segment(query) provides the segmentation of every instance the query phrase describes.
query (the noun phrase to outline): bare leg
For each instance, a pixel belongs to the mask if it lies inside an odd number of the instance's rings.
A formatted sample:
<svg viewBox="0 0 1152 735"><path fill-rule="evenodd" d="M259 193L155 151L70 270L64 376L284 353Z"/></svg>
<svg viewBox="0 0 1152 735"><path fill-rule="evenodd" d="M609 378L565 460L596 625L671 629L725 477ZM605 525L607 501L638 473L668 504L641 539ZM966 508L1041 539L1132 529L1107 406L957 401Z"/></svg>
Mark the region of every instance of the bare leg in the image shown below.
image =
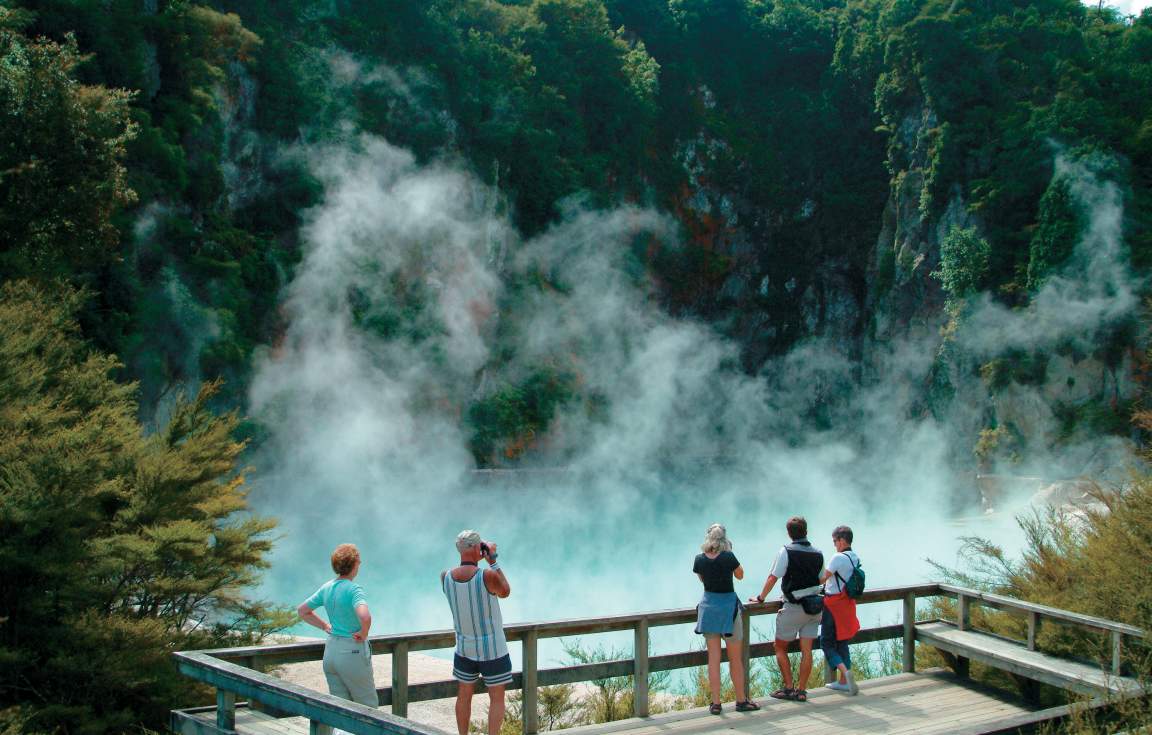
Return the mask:
<svg viewBox="0 0 1152 735"><path fill-rule="evenodd" d="M791 666L787 651L788 641L777 639L774 643L776 658L782 679L784 688L789 689L793 688L793 680Z"/></svg>
<svg viewBox="0 0 1152 735"><path fill-rule="evenodd" d="M837 670L839 673L839 683L845 685L847 684L847 680L846 676L847 672L847 668L842 662L837 666Z"/></svg>
<svg viewBox="0 0 1152 735"><path fill-rule="evenodd" d="M721 700L721 644L719 636L706 636L706 642L708 653L708 676L711 699L712 704L719 704Z"/></svg>
<svg viewBox="0 0 1152 735"><path fill-rule="evenodd" d="M728 638L725 642L728 654L730 669L730 675L733 683L736 701L740 702L748 700L748 691L746 686L743 659L741 653L742 643Z"/></svg>
<svg viewBox="0 0 1152 735"><path fill-rule="evenodd" d="M488 689L490 701L488 720L488 731L489 735L498 735L504 720L506 706L505 701L505 685L493 686Z"/></svg>
<svg viewBox="0 0 1152 735"><path fill-rule="evenodd" d="M459 735L468 735L471 710L471 704L474 691L474 684L470 684L458 683L458 692L455 710L457 725Z"/></svg>
<svg viewBox="0 0 1152 735"><path fill-rule="evenodd" d="M814 638L800 638L801 658L798 681L795 688L806 690L813 663L813 657L812 653Z"/></svg>

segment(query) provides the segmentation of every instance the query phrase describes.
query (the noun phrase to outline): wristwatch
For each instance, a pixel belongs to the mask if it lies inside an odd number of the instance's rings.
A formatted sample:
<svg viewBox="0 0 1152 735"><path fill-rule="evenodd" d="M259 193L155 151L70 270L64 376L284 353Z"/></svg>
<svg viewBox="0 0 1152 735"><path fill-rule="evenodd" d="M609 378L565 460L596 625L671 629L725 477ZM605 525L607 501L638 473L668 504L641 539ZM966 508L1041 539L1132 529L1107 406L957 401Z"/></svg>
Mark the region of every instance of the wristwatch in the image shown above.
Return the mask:
<svg viewBox="0 0 1152 735"><path fill-rule="evenodd" d="M494 553L488 555L487 558L490 564L495 563L497 560L498 556L499 555Z"/></svg>

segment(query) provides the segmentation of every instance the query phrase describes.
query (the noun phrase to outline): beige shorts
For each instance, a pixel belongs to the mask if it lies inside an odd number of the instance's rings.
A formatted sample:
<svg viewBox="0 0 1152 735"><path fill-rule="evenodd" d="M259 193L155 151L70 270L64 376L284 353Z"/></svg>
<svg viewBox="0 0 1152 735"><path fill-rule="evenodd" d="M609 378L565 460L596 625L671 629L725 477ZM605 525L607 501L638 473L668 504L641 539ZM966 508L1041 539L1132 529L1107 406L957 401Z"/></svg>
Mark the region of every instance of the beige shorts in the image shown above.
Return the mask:
<svg viewBox="0 0 1152 735"><path fill-rule="evenodd" d="M818 637L821 618L821 612L811 615L805 612L800 604L785 601L776 617L775 640L791 641L800 638L814 639Z"/></svg>
<svg viewBox="0 0 1152 735"><path fill-rule="evenodd" d="M733 627L731 636L726 637L718 633L708 633L704 634L705 638L720 638L733 641L743 641L743 626L742 615L738 614L733 621Z"/></svg>

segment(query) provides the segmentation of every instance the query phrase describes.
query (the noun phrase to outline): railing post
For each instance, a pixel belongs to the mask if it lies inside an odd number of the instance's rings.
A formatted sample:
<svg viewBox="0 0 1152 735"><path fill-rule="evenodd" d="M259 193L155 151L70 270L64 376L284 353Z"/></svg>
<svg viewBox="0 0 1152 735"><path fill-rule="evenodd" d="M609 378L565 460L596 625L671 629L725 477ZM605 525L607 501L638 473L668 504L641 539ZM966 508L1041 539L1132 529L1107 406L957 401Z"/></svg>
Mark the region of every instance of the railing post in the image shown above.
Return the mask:
<svg viewBox="0 0 1152 735"><path fill-rule="evenodd" d="M392 700L392 714L399 717L406 717L408 704L408 642L398 642L393 645L391 664L392 688L391 692Z"/></svg>
<svg viewBox="0 0 1152 735"><path fill-rule="evenodd" d="M333 726L328 725L314 720L310 720L309 725L309 735L333 735Z"/></svg>
<svg viewBox="0 0 1152 735"><path fill-rule="evenodd" d="M1037 650L1036 640L1040 622L1040 616L1038 612L1030 611L1028 617L1027 644L1027 649L1033 651Z"/></svg>
<svg viewBox="0 0 1152 735"><path fill-rule="evenodd" d="M524 735L533 735L539 731L538 714L538 654L537 650L538 634L537 630L530 630L525 633L522 639L522 726Z"/></svg>
<svg viewBox="0 0 1152 735"><path fill-rule="evenodd" d="M1119 631L1112 631L1112 673L1117 676L1121 675L1122 655L1122 642L1123 634Z"/></svg>
<svg viewBox="0 0 1152 735"><path fill-rule="evenodd" d="M751 645L751 616L746 613L741 616L742 620L743 646L741 648L741 655L745 676L745 690L742 694L745 701L749 700L751 673L750 669L751 661L751 653L750 649Z"/></svg>
<svg viewBox="0 0 1152 735"><path fill-rule="evenodd" d="M967 630L971 627L970 620L970 608L971 598L962 593L958 593L957 600L957 628L962 631Z"/></svg>
<svg viewBox="0 0 1152 735"><path fill-rule="evenodd" d="M915 673L915 635L916 613L916 596L914 592L907 592L903 600L903 653L902 672L907 673Z"/></svg>
<svg viewBox="0 0 1152 735"><path fill-rule="evenodd" d="M634 635L634 717L649 717L649 689L648 685L649 665L648 651L649 641L649 624L647 618L641 618L635 623Z"/></svg>
<svg viewBox="0 0 1152 735"><path fill-rule="evenodd" d="M226 731L233 731L235 728L235 709L236 697L233 692L217 689L216 694L217 705L216 714L216 725L218 729Z"/></svg>

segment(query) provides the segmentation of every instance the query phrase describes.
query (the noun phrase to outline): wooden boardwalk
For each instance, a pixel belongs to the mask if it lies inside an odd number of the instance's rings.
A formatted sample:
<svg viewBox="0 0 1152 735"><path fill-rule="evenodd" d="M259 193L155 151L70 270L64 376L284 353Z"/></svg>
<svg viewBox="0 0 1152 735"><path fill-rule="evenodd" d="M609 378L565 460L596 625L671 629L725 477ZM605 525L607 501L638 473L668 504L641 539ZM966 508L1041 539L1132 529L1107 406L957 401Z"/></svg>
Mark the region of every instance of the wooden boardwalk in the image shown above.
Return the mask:
<svg viewBox="0 0 1152 735"><path fill-rule="evenodd" d="M814 735L831 731L846 733L916 733L922 735L937 733L983 733L1003 731L1007 726L1018 727L1047 719L1051 713L1036 710L941 670L915 674L903 674L862 682L859 696L851 697L827 690L814 690L808 703L785 702L769 699L758 700L763 709L753 713L736 713L728 703L722 716L711 716L705 708L696 708L565 730L566 735L703 735L732 731L754 735ZM237 735L308 735L310 723L304 718L275 719L240 707L235 714ZM202 733L214 732L215 712L208 711L194 715L203 725Z"/></svg>
<svg viewBox="0 0 1152 735"><path fill-rule="evenodd" d="M699 650L649 656L650 627L694 624L697 610L690 608L504 626L507 639L520 645L523 664L507 688L522 692L525 717L521 728L523 735L538 735L537 707L540 687L617 677L632 677L634 719L570 730L571 735L699 735L721 733L811 735L831 729L849 733L1005 733L1067 717L1071 704L1038 711L1030 707L1040 683L1090 697L1082 706L1101 707L1122 699L1148 696L1140 682L1126 676L1124 647L1148 634L1129 625L948 584L930 583L868 590L858 603L903 601L902 623L860 630L853 645L902 638L902 674L862 683L860 696L852 698L829 690L812 691L806 704L763 699L761 712L710 715L705 708L650 715L648 684L651 673L706 665L707 652ZM391 685L377 688L379 708L350 702L266 674L282 664L322 659L324 644L319 641L173 653L181 672L216 689L216 707L172 711L171 730L182 735L329 735L334 727L358 735L448 735L440 728L408 718L408 703L453 697L457 686L453 680L409 683L407 662L410 652L452 648L452 630L373 636L369 643L373 655L391 655ZM538 641L545 638L619 632L633 632L632 658L547 668L538 666ZM1092 631L1110 641L1111 661L1076 661L1039 650L1036 631L1052 623ZM1027 640L1012 640L972 629L971 606L978 605L1027 619ZM1023 695L1020 699L973 684L966 677L971 660L1011 673ZM777 613L779 601L749 606L743 620L743 661L775 655L772 641L752 642L750 617ZM956 621L917 620L917 598L942 597L955 599ZM916 644L940 650L953 671L916 672ZM283 715L279 720L237 703L246 699Z"/></svg>

